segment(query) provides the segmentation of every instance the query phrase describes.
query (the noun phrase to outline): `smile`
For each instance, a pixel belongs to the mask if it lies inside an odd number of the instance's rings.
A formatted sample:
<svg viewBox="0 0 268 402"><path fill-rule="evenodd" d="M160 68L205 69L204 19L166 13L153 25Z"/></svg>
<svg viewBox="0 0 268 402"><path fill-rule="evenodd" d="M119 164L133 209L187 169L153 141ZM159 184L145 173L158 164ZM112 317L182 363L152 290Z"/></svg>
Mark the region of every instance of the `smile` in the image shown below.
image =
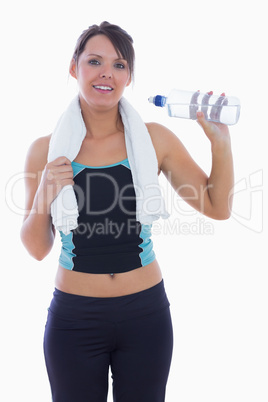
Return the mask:
<svg viewBox="0 0 268 402"><path fill-rule="evenodd" d="M93 85L94 88L97 89L104 91L111 91L114 89L108 86Z"/></svg>

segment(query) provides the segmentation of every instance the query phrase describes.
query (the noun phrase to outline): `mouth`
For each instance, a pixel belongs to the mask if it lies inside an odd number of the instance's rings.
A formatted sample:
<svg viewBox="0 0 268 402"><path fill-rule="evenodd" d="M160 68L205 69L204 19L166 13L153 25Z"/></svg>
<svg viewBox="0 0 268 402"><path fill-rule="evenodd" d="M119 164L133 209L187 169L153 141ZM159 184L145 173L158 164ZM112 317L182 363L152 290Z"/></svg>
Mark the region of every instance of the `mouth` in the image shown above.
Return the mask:
<svg viewBox="0 0 268 402"><path fill-rule="evenodd" d="M106 92L110 92L113 91L113 88L109 86L99 85L93 85L94 88L100 91Z"/></svg>

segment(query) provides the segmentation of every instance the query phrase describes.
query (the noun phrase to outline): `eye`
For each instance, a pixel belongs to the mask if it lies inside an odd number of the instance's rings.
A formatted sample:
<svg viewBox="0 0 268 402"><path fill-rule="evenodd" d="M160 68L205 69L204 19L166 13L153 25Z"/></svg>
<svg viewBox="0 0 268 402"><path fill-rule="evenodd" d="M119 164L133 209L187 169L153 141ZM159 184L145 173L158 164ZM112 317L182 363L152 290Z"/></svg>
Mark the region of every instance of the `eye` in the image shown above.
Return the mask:
<svg viewBox="0 0 268 402"><path fill-rule="evenodd" d="M89 59L89 64L92 65L98 65L101 63L99 61L95 59L91 59L90 61Z"/></svg>
<svg viewBox="0 0 268 402"><path fill-rule="evenodd" d="M125 65L122 63L116 63L115 66L117 69L125 69Z"/></svg>

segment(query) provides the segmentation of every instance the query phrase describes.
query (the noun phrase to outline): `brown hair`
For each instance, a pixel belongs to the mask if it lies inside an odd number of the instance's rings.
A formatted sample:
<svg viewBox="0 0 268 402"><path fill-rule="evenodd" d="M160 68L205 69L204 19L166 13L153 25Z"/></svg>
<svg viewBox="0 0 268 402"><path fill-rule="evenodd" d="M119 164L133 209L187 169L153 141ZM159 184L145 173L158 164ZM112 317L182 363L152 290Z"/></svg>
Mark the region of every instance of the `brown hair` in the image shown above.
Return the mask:
<svg viewBox="0 0 268 402"><path fill-rule="evenodd" d="M135 53L133 46L133 40L131 36L124 30L120 27L116 25L111 24L107 21L103 21L100 25L91 25L88 29L84 30L78 39L76 45L73 56L73 58L77 64L79 57L84 50L86 45L87 41L94 36L99 35L105 35L112 43L119 57L121 57L127 61L129 67L131 78L133 78L134 72Z"/></svg>

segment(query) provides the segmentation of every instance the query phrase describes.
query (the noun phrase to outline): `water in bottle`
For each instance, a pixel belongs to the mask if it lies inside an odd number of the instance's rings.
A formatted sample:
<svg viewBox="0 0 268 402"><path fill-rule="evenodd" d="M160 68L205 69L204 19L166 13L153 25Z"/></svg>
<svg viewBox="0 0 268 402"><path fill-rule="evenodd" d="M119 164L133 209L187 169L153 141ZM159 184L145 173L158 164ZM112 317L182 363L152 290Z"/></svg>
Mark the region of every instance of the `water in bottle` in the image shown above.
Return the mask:
<svg viewBox="0 0 268 402"><path fill-rule="evenodd" d="M240 115L240 102L238 98L231 96L225 96L225 94L217 95L213 95L213 91L206 93L200 93L200 91L186 91L173 89L167 97L159 95L148 98L149 102L161 107L166 107L169 116L197 120L196 112L202 111L208 121L218 122L229 125L233 125L237 123Z"/></svg>

